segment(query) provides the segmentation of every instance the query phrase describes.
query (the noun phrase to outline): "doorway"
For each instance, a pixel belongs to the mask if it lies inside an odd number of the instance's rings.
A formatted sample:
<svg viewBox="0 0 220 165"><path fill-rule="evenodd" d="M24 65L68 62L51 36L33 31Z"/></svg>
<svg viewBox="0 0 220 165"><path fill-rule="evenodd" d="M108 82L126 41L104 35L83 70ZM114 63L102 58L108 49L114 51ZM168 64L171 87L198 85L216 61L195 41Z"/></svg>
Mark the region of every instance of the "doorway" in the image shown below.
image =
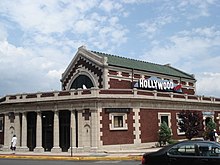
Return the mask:
<svg viewBox="0 0 220 165"><path fill-rule="evenodd" d="M27 146L29 149L29 151L34 151L34 149L36 146L36 125L37 113L35 112L28 112L27 115Z"/></svg>
<svg viewBox="0 0 220 165"><path fill-rule="evenodd" d="M51 150L53 147L53 134L54 118L54 112L50 111L44 111L46 112L42 112L42 145L44 149L44 151L51 151Z"/></svg>
<svg viewBox="0 0 220 165"><path fill-rule="evenodd" d="M61 110L63 111L59 111L59 124L60 134L59 132L60 140L60 147L62 150L62 152L67 152L70 147L70 118L71 114L70 116L70 111L66 110Z"/></svg>

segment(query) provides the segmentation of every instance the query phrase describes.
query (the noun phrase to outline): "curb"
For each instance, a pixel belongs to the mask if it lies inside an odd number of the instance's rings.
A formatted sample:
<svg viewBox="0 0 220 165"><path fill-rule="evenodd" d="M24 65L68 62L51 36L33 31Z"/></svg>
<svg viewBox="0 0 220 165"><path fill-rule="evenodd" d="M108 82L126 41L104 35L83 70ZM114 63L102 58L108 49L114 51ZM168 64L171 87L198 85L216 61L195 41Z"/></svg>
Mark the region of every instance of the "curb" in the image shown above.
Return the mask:
<svg viewBox="0 0 220 165"><path fill-rule="evenodd" d="M21 155L0 155L0 159L21 159L38 160L58 160L81 161L99 161L104 160L108 161L119 160L135 160L140 161L142 156L107 156L103 157L95 156L75 156L71 157L59 156L39 156Z"/></svg>

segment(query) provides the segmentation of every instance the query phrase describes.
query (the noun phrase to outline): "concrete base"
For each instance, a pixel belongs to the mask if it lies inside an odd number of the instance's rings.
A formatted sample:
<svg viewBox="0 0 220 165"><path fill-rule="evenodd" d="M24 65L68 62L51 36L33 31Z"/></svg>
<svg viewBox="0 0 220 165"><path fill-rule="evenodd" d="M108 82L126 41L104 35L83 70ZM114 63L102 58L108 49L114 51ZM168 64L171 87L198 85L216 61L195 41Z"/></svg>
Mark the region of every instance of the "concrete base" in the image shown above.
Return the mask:
<svg viewBox="0 0 220 165"><path fill-rule="evenodd" d="M51 150L52 153L59 153L63 150L59 147L53 147Z"/></svg>
<svg viewBox="0 0 220 165"><path fill-rule="evenodd" d="M28 152L29 150L29 148L24 146L21 147L16 149L17 151Z"/></svg>
<svg viewBox="0 0 220 165"><path fill-rule="evenodd" d="M36 147L34 150L34 152L39 153L40 151L40 153L44 152L44 148L42 147Z"/></svg>
<svg viewBox="0 0 220 165"><path fill-rule="evenodd" d="M76 153L77 152L77 148L76 147L72 147L72 148L71 150L71 146L68 150L68 151L70 154L72 149L72 153Z"/></svg>

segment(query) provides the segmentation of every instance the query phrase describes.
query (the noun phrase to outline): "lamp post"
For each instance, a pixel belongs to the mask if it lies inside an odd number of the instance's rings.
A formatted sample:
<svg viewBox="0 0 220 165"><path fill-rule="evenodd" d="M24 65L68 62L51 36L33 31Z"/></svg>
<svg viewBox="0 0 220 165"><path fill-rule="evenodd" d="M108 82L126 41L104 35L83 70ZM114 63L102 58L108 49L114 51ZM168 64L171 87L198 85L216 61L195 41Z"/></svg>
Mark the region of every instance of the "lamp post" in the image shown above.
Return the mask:
<svg viewBox="0 0 220 165"><path fill-rule="evenodd" d="M70 128L70 146L71 158L73 156L72 147L72 125Z"/></svg>

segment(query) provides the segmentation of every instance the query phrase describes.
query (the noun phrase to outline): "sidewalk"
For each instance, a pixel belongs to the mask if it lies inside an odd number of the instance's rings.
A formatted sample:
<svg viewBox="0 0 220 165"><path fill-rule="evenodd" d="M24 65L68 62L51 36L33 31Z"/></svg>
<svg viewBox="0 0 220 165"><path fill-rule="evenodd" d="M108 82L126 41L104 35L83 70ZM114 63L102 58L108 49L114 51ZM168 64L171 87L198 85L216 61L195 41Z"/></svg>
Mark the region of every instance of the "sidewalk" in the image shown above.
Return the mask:
<svg viewBox="0 0 220 165"><path fill-rule="evenodd" d="M43 160L139 160L137 161L141 160L142 155L147 152L153 152L158 150L160 148L147 148L143 149L127 150L111 151L97 152L91 153L93 152L85 153L73 153L71 158L71 154L66 152L56 153L46 152L42 153L28 152L16 152L16 154L12 154L12 152L8 152L0 151L0 159L24 159Z"/></svg>

